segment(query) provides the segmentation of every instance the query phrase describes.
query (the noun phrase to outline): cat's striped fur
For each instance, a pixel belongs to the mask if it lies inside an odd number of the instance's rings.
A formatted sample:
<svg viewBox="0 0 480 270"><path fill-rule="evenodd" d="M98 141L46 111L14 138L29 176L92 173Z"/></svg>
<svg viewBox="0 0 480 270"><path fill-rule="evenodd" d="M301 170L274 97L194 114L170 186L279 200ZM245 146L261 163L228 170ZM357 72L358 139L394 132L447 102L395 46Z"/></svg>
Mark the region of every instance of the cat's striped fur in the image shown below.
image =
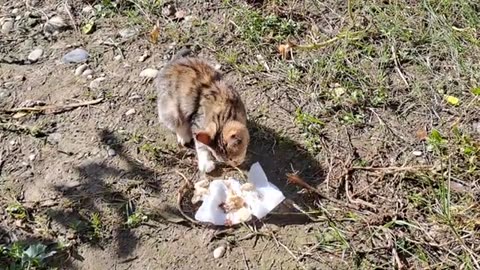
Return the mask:
<svg viewBox="0 0 480 270"><path fill-rule="evenodd" d="M228 84L224 80L221 74L205 61L201 59L184 57L188 54L189 50L181 50L161 71L156 79L156 86L158 93L158 110L160 122L168 128L176 133L178 142L183 145L189 143L193 137L197 153L199 169L203 172L211 172L215 166L210 154L214 156L218 161L234 166L238 166L244 161L249 141L249 134L246 124L247 120L245 107L238 93Z"/></svg>

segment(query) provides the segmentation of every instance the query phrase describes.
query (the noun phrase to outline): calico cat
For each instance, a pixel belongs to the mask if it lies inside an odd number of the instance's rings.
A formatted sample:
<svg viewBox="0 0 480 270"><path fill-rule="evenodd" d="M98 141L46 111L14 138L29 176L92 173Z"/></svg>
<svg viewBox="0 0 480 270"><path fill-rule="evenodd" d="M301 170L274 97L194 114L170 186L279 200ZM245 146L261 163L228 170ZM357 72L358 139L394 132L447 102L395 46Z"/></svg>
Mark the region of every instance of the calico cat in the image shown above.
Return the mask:
<svg viewBox="0 0 480 270"><path fill-rule="evenodd" d="M224 80L219 72L205 61L201 59L187 57L190 52L188 49L182 49L158 74L155 82L158 93L158 110L160 122L167 128L176 133L178 143L184 146L193 140L197 154L199 171L208 173L215 169L215 164L210 155L220 162L233 166L237 166L244 162L250 138L246 124L247 120L245 107L238 93L228 84Z"/></svg>

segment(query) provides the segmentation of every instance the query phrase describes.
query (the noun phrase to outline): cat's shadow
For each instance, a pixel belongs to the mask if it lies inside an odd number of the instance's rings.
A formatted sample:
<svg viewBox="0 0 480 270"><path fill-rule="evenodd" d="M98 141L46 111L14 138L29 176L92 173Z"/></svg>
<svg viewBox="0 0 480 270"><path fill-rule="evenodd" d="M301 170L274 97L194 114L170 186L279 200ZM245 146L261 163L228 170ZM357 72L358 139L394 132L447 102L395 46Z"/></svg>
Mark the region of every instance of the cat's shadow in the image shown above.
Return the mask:
<svg viewBox="0 0 480 270"><path fill-rule="evenodd" d="M284 194L288 201L292 201L307 208L312 208L312 197L307 195L302 195L298 194L299 188L287 182L287 173L295 173L315 188L325 180L324 170L319 162L312 153L299 143L287 137L280 135L274 130L259 124L253 121L249 121L248 124L251 140L248 152L247 161L242 165L243 169L248 170L253 163L259 162L268 178L270 182L277 186ZM300 224L312 222L306 215L300 215L297 210L284 203L275 210L265 222L279 225Z"/></svg>

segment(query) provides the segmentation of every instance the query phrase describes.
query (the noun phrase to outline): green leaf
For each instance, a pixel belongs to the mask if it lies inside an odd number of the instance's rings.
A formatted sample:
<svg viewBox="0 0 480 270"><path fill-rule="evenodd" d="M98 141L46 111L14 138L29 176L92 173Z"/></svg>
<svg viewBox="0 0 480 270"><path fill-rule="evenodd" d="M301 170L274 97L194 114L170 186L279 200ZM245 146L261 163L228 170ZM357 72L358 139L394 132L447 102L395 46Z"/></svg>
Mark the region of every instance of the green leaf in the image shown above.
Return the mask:
<svg viewBox="0 0 480 270"><path fill-rule="evenodd" d="M91 20L82 27L82 32L85 34L91 34L95 29L95 22L92 20Z"/></svg>
<svg viewBox="0 0 480 270"><path fill-rule="evenodd" d="M37 257L45 252L46 248L46 246L40 243L36 243L38 244L30 245L28 249L24 251L24 255L28 256L29 258L33 258Z"/></svg>
<svg viewBox="0 0 480 270"><path fill-rule="evenodd" d="M435 129L433 129L430 134L429 137L430 140L438 142L441 142L443 138L442 137L439 131Z"/></svg>
<svg viewBox="0 0 480 270"><path fill-rule="evenodd" d="M480 94L480 87L477 87L472 89L472 93L477 96L479 96Z"/></svg>
<svg viewBox="0 0 480 270"><path fill-rule="evenodd" d="M448 95L445 95L445 98L448 103L455 106L459 105L460 100L456 97Z"/></svg>

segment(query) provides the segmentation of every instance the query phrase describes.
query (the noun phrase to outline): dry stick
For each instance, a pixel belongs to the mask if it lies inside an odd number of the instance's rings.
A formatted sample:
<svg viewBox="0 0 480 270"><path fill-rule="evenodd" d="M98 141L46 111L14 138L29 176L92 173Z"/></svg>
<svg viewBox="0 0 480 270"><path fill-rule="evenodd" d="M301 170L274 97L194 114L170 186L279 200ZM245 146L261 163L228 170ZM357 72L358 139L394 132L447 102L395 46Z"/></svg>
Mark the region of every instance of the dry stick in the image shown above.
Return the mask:
<svg viewBox="0 0 480 270"><path fill-rule="evenodd" d="M306 269L306 268L296 255L286 246L277 239L273 233L272 236L276 243L285 249L295 260L298 263L302 269Z"/></svg>
<svg viewBox="0 0 480 270"><path fill-rule="evenodd" d="M248 270L250 270L246 256L244 251L242 247L241 250L243 257L245 265L245 269Z"/></svg>
<svg viewBox="0 0 480 270"><path fill-rule="evenodd" d="M377 209L376 206L370 203L358 198L354 199L351 195L349 191L350 174L349 176L349 173L346 177L345 182L345 192L349 202L360 205L363 205L375 210Z"/></svg>
<svg viewBox="0 0 480 270"><path fill-rule="evenodd" d="M345 189L346 195L348 199L351 203L364 205L373 209L376 209L375 205L358 198L352 198L356 195L364 191L364 188L361 192L357 192L351 195L349 191L350 177L354 170L376 171L380 171L384 173L391 173L405 171L431 170L434 167L426 165L424 166L420 165L418 166L396 167L397 166L387 167L350 167L344 175L345 179ZM370 186L382 178L380 177L370 185Z"/></svg>
<svg viewBox="0 0 480 270"><path fill-rule="evenodd" d="M358 210L358 208L353 205L351 205L342 201L335 199L323 194L317 189L300 179L301 178L296 175L292 174L287 174L287 176L289 183L302 187L309 191L314 193L321 197L334 203L340 204Z"/></svg>
<svg viewBox="0 0 480 270"><path fill-rule="evenodd" d="M77 103L62 105L52 105L42 106L28 107L24 107L9 109L4 109L0 110L0 112L5 113L28 112L34 112L39 113L41 112L47 114L55 114L60 113L74 109L79 107L93 105L97 104L103 101L104 100L103 98L99 98L99 99Z"/></svg>
<svg viewBox="0 0 480 270"><path fill-rule="evenodd" d="M77 33L81 33L80 32L78 28L75 20L71 12L68 4L68 0L65 0L63 4L64 4L64 8L66 12L69 16L69 17L72 22L74 28Z"/></svg>
<svg viewBox="0 0 480 270"><path fill-rule="evenodd" d="M185 181L185 183L179 190L177 200L177 208L184 218L192 223L198 225L202 225L199 222L191 218L187 215L185 213L182 208L181 203L186 190L193 187L193 183L182 173L176 170L175 172L181 176Z"/></svg>
<svg viewBox="0 0 480 270"><path fill-rule="evenodd" d="M394 46L392 45L391 47L392 55L395 65L395 69L399 75L400 76L407 87L408 89L409 87L409 86L408 82L402 72L400 68L400 64L399 64L397 56L395 50Z"/></svg>
<svg viewBox="0 0 480 270"><path fill-rule="evenodd" d="M414 171L425 170L429 170L433 169L433 166L427 165L419 165L417 166L411 166L399 167L395 166L387 167L364 167L354 166L348 169L348 173L350 173L354 171L355 170L376 171L391 171L386 173L389 173L405 171Z"/></svg>

